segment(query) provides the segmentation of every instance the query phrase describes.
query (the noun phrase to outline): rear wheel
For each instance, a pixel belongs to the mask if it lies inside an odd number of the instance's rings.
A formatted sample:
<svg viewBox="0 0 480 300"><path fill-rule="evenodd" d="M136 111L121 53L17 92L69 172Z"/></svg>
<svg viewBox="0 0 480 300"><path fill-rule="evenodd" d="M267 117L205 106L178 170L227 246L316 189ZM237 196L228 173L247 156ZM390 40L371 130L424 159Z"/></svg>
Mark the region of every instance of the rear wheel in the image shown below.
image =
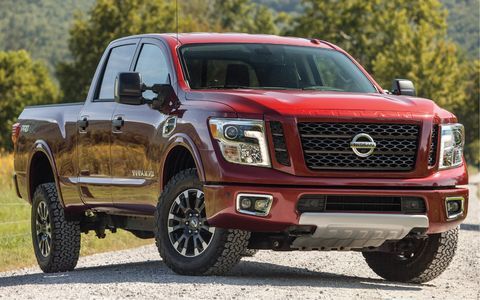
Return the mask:
<svg viewBox="0 0 480 300"><path fill-rule="evenodd" d="M39 266L46 273L70 271L74 269L78 261L80 249L80 227L78 222L72 222L66 220L63 208L59 201L57 191L54 183L46 183L37 187L34 194L32 203L31 224L32 238L35 255Z"/></svg>
<svg viewBox="0 0 480 300"><path fill-rule="evenodd" d="M437 277L444 272L452 260L456 250L458 238L458 228L438 234L429 235L427 239L419 241L416 246L409 251L405 251L401 253L364 252L363 254L367 263L376 274L388 280L394 281L420 283L427 282Z"/></svg>
<svg viewBox="0 0 480 300"><path fill-rule="evenodd" d="M237 264L247 246L250 233L239 230L230 230L210 227L206 219L204 194L195 169L189 169L179 173L172 178L165 188L159 200L155 217L156 228L155 233L156 243L161 256L166 265L177 273L187 275L222 274L228 271Z"/></svg>

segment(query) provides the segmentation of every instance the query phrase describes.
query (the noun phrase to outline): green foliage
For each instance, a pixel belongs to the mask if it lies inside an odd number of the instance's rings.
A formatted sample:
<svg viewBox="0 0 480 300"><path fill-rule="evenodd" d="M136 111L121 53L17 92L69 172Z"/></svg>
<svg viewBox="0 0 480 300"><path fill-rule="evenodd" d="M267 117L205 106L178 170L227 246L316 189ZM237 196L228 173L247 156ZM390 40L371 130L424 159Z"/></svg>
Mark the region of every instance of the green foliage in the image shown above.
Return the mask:
<svg viewBox="0 0 480 300"><path fill-rule="evenodd" d="M341 1L331 0L303 0L304 13L295 17L293 26L285 34L307 37L314 37L332 42L340 46L353 56L368 70L372 70L372 64L378 53L387 46L400 39L407 39L411 37L411 33L422 19L429 23L432 30L445 29L445 12L440 9L440 3L435 0L428 0L420 2L414 2L402 0L383 1L379 0L366 1L360 0Z"/></svg>
<svg viewBox="0 0 480 300"><path fill-rule="evenodd" d="M300 2L302 2L299 0L253 0L253 2L260 4L273 9L276 11L278 11L290 13L301 13L302 11L302 6Z"/></svg>
<svg viewBox="0 0 480 300"><path fill-rule="evenodd" d="M454 109L459 119L466 127L466 139L465 152L467 161L478 168L480 168L480 117L479 115L480 109L479 105L480 101L480 60L478 59L471 62L465 62L462 64L463 70L462 69L463 79L466 84L465 91L466 97L464 103L460 103Z"/></svg>
<svg viewBox="0 0 480 300"><path fill-rule="evenodd" d="M270 10L265 6L253 3L249 0L214 0L213 10L210 15L212 23L219 22L222 31L251 33L274 34L277 32L275 25L274 17Z"/></svg>
<svg viewBox="0 0 480 300"><path fill-rule="evenodd" d="M50 77L46 66L42 63L31 59L28 53L24 50L13 52L0 52L0 131L0 149L3 148L9 150L12 146L10 141L11 137L11 126L25 106L57 102L59 98L59 92L55 84Z"/></svg>
<svg viewBox="0 0 480 300"><path fill-rule="evenodd" d="M480 54L479 50L480 42L480 0L441 0L448 12L448 16L447 20L448 26L448 36L458 43L469 56L473 58L479 58Z"/></svg>
<svg viewBox="0 0 480 300"><path fill-rule="evenodd" d="M92 5L94 0L84 0L80 1L72 0L2 0L0 3L0 51L11 51L23 49L27 50L31 54L34 59L40 59L46 62L50 70L53 71L56 64L68 57L67 39L68 37L67 33L73 16L73 12L77 10L85 11Z"/></svg>

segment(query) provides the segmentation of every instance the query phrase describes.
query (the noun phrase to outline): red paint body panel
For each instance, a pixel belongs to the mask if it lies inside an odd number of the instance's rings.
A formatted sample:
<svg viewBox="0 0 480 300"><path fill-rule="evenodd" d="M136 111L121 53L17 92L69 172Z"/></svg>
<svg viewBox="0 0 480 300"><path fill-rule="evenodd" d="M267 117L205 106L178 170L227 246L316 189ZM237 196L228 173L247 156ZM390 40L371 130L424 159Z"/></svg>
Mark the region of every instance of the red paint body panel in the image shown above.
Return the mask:
<svg viewBox="0 0 480 300"><path fill-rule="evenodd" d="M20 134L15 151L15 169L20 195L29 201L32 193L30 186L32 171L29 166L39 140L51 150L46 152L56 171L55 178L66 210L74 214L82 213L87 209L96 209L112 213L152 215L166 180L164 176L167 155L177 146L185 147L192 154L201 180L205 183L206 204L209 221L215 226L260 231L281 231L299 222L295 207L298 197L306 193L325 193L355 195L416 195L426 199L430 224L429 233L445 231L457 225L467 215L447 223L443 199L447 196L463 196L468 200L468 190L456 187L469 183L465 166L439 171L437 166L427 166L432 125L457 122L456 117L427 99L388 95L358 63L340 48L325 42L313 43L308 39L246 34L180 34L177 39L176 34L154 34L129 37L112 42L103 55L96 72L85 104L26 108L20 116L18 122L32 126L30 132ZM185 80L177 49L183 45L206 43L253 43L284 44L308 47L327 48L342 52L354 62L377 89L378 93L365 94L309 91L241 90L192 90ZM306 168L297 123L303 121L318 122L381 123L416 124L421 127L415 168L408 172L339 171L314 171ZM126 126L123 132L96 134L78 132L77 121L84 115L96 115L99 104L93 101L103 66L111 48L126 43L136 44L139 50L143 42L154 43L167 54L172 83L179 98L157 111L146 104L136 107L114 103L102 106L112 110L111 115L122 114ZM273 158L271 168L245 166L226 162L219 151L218 143L212 139L207 124L211 117L224 118L250 118L282 122L291 160L291 166L281 165ZM272 211L265 219L239 214L235 211L234 199L238 192L268 193L274 196ZM161 130L167 116L177 116L177 126L171 137L163 137ZM153 170L152 178L136 178L131 175L131 170ZM105 176L83 169L78 162L96 171L111 172ZM87 145L91 153L105 154L105 157L84 154ZM268 138L270 156L274 157L272 141ZM116 162L115 167L108 167L106 160ZM271 130L267 125L267 138Z"/></svg>
<svg viewBox="0 0 480 300"><path fill-rule="evenodd" d="M253 231L268 231L273 232L286 230L289 226L298 225L300 215L296 208L297 201L303 195L311 194L322 195L368 195L377 196L381 195L390 196L414 196L423 198L426 203L429 221L428 233L436 233L446 231L459 225L466 216L467 212L461 217L453 221L447 221L444 198L450 196L463 196L466 200L466 204L468 208L468 190L464 188L456 188L437 190L373 189L324 188L309 188L269 186L230 185L226 186L216 185L206 185L205 190L205 196L210 200L206 206L210 224L218 227L243 229ZM269 216L263 217L244 215L237 212L235 208L235 198L240 193L267 194L273 196L273 204Z"/></svg>

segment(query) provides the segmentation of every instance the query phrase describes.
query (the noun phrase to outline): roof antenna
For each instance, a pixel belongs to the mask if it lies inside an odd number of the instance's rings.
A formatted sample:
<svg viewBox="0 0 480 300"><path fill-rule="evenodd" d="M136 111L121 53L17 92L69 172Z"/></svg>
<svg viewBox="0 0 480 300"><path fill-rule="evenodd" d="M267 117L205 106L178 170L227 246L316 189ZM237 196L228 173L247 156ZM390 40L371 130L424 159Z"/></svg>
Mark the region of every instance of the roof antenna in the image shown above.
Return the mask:
<svg viewBox="0 0 480 300"><path fill-rule="evenodd" d="M178 36L179 32L178 13L178 0L176 0L176 30L177 46L178 44Z"/></svg>
<svg viewBox="0 0 480 300"><path fill-rule="evenodd" d="M179 41L178 37L179 33L179 29L178 14L178 0L176 0L175 3L176 17L175 15L176 25L176 39L177 49L178 47ZM179 89L179 79L177 74L176 83L176 93L177 97L179 97L178 93Z"/></svg>

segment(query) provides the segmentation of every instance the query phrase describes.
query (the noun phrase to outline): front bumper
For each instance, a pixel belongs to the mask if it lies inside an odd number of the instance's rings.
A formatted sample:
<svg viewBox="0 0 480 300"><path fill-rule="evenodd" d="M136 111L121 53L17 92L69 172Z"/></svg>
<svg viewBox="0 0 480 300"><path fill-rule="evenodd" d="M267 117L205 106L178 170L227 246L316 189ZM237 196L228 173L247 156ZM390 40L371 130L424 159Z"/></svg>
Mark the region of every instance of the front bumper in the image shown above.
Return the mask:
<svg viewBox="0 0 480 300"><path fill-rule="evenodd" d="M301 196L310 194L315 195L324 195L405 196L420 197L425 200L428 222L428 228L427 233L438 233L447 231L459 225L467 215L468 201L468 189L460 187L442 188L421 188L417 189L411 188L357 188L353 189L343 188L323 188L276 186L236 185L206 184L204 188L206 203L206 208L209 224L216 227L235 229L240 229L257 232L282 232L292 226L306 224L300 220L305 215L298 212L296 206ZM269 214L265 217L242 214L236 210L236 198L239 193L266 194L273 196L273 202ZM464 197L464 213L453 219L447 219L445 201L446 197ZM392 214L392 219L401 214L371 213L372 217L379 215L387 217ZM316 213L323 214L327 217L328 213Z"/></svg>

